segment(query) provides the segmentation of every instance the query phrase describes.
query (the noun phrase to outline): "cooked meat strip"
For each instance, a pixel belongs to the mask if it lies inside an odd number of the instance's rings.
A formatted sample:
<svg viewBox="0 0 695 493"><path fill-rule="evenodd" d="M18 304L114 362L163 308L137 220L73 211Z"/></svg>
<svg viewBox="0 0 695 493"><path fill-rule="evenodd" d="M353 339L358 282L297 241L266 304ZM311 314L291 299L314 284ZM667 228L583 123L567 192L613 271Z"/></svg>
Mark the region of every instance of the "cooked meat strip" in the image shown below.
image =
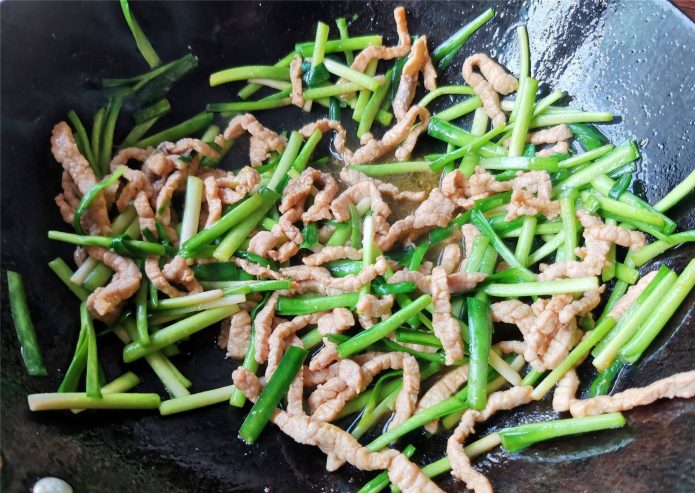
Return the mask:
<svg viewBox="0 0 695 493"><path fill-rule="evenodd" d="M384 201L377 187L372 183L368 181L361 181L356 184L351 186L337 197L331 204L331 211L334 217L338 221L345 221L350 219L349 204L355 205L361 202L365 199L369 200L370 206L375 222L375 229L377 233L381 233L387 230L388 226L387 220L391 213L391 209Z"/></svg>
<svg viewBox="0 0 695 493"><path fill-rule="evenodd" d="M459 293L473 289L479 283L486 279L488 275L481 273L467 273L457 272L447 276L448 286L450 293ZM416 284L417 289L423 293L432 294L431 286L432 282L431 275L426 275L416 271L410 271L406 269L394 273L387 283L412 282Z"/></svg>
<svg viewBox="0 0 695 493"><path fill-rule="evenodd" d="M494 322L499 322L516 325L520 330L525 340L529 335L535 320L535 316L530 305L528 305L518 300L507 300L491 304L492 315Z"/></svg>
<svg viewBox="0 0 695 493"><path fill-rule="evenodd" d="M559 321L559 312L572 301L572 296L568 294L553 295L549 300L539 299L532 305L532 309L538 313L528 335L524 340L527 346L524 356L527 361L538 371L545 371L546 367L543 357L550 343L561 329L562 324Z"/></svg>
<svg viewBox="0 0 695 493"><path fill-rule="evenodd" d="M585 292L580 299L573 301L562 309L559 314L559 321L564 324L568 323L577 316L583 316L591 312L601 301L601 295L605 289L605 285L601 285L598 289Z"/></svg>
<svg viewBox="0 0 695 493"><path fill-rule="evenodd" d="M367 181L372 183L380 193L395 200L403 200L417 202L423 201L427 196L426 191L400 191L395 185L381 181L375 178L370 177L359 171L347 167L343 167L340 172L340 177L342 181L351 186L355 185L361 182Z"/></svg>
<svg viewBox="0 0 695 493"><path fill-rule="evenodd" d="M477 493L492 492L491 486L487 478L472 467L470 461L463 448L463 444L468 435L472 433L475 425L485 421L498 411L511 409L530 402L533 388L529 386L521 387L517 386L505 391L495 392L488 396L486 407L483 411L468 410L464 413L458 426L447 442L447 455L452 467L452 475L465 482L467 488Z"/></svg>
<svg viewBox="0 0 695 493"><path fill-rule="evenodd" d="M339 334L355 325L355 320L350 310L343 308L337 308L330 312L325 314L318 319L317 324L317 329L321 335L325 336L331 334ZM337 349L337 345L324 337L323 340L324 347L317 353L312 358L309 364L309 369L313 371L325 368L339 360Z"/></svg>
<svg viewBox="0 0 695 493"><path fill-rule="evenodd" d="M451 274L456 271L459 264L461 260L461 249L459 245L455 243L451 243L446 245L441 254L440 265L444 270L447 274Z"/></svg>
<svg viewBox="0 0 695 493"><path fill-rule="evenodd" d="M51 150L54 157L71 177L81 195L86 194L97 182L94 172L85 158L79 151L70 126L65 122L60 122L53 127L51 139ZM84 220L90 234L111 235L111 225L103 192L100 192L94 200L86 214Z"/></svg>
<svg viewBox="0 0 695 493"><path fill-rule="evenodd" d="M456 367L449 371L435 382L422 397L418 403L414 415L450 397L466 383L468 376L468 365L464 365ZM438 420L434 420L425 425L425 429L431 433L436 433Z"/></svg>
<svg viewBox="0 0 695 493"><path fill-rule="evenodd" d="M319 385L313 393L309 396L308 401L309 406L312 411L312 420L329 422L335 419L347 402L360 393L369 383L364 381L364 376L359 365L353 361L348 359L340 361L339 365L338 376L329 379L326 383Z"/></svg>
<svg viewBox="0 0 695 493"><path fill-rule="evenodd" d="M280 153L284 150L286 143L286 139L275 132L265 127L251 114L248 113L232 118L229 123L223 134L225 140L232 140L238 138L242 133L247 132L252 136L251 140L252 144L250 151L250 161L252 166L257 167L270 156L270 151L275 151Z"/></svg>
<svg viewBox="0 0 695 493"><path fill-rule="evenodd" d="M398 454L392 460L389 466L388 471L389 480L404 493L444 493L444 490L440 488L413 463L407 459L404 455Z"/></svg>
<svg viewBox="0 0 695 493"><path fill-rule="evenodd" d="M550 127L532 132L527 135L526 142L536 145L553 144L566 141L572 138L574 136L566 124L560 124ZM508 148L510 139L506 139L502 144Z"/></svg>
<svg viewBox="0 0 695 493"><path fill-rule="evenodd" d="M194 273L188 265L185 259L181 256L177 255L169 262L163 266L162 271L163 274L168 281L184 286L189 294L198 293L203 291L202 287L195 277Z"/></svg>
<svg viewBox="0 0 695 493"><path fill-rule="evenodd" d="M477 199L486 197L493 193L498 193L511 190L513 186L513 181L497 181L494 176L481 166L477 166L474 171L474 173L468 180L467 189L467 193L469 197Z"/></svg>
<svg viewBox="0 0 695 493"><path fill-rule="evenodd" d="M395 297L392 295L386 295L381 298L370 294L361 295L356 306L357 312L372 318L377 319L386 317L390 315Z"/></svg>
<svg viewBox="0 0 695 493"><path fill-rule="evenodd" d="M382 235L377 238L377 243L382 251L387 251L397 242L407 235L411 241L418 236L437 226L442 227L446 227L451 220L455 210L455 206L453 202L444 195L438 188L433 188L427 199L421 204L417 208L412 214L394 223L385 235Z"/></svg>
<svg viewBox="0 0 695 493"><path fill-rule="evenodd" d="M130 259L121 256L111 251L98 247L85 247L88 255L103 263L114 271L114 275L105 287L99 287L90 294L87 300L87 306L94 317L106 321L112 321L117 317L124 301L128 299L136 293L139 288L142 276L136 264Z"/></svg>
<svg viewBox="0 0 695 493"><path fill-rule="evenodd" d="M575 369L570 369L559 381L553 395L552 404L553 410L557 412L564 412L569 411L571 402L575 400L575 396L580 383Z"/></svg>
<svg viewBox="0 0 695 493"><path fill-rule="evenodd" d="M416 105L410 108L399 122L384 133L383 137L378 141L370 134L365 134L361 141L362 146L356 150L352 155L344 153L343 158L348 164L365 163L370 163L394 149L403 142L402 148L398 148L395 155L397 160L402 161L408 159L417 138L426 128L429 122L430 115L428 110ZM411 128L417 119L420 119L420 124L411 130ZM414 140L407 138L414 133Z"/></svg>
<svg viewBox="0 0 695 493"><path fill-rule="evenodd" d="M248 351L250 341L251 329L251 318L248 311L242 310L233 315L229 320L229 330L226 348L227 350L226 357L242 361Z"/></svg>
<svg viewBox="0 0 695 493"><path fill-rule="evenodd" d="M299 131L299 132L305 139L311 136L317 129L324 133L326 133L332 130L335 131L335 136L333 140L333 145L337 153L341 155L351 154L351 151L347 147L347 134L340 122L326 118L320 119L315 122L304 125Z"/></svg>
<svg viewBox="0 0 695 493"><path fill-rule="evenodd" d="M576 252L583 257L582 261L567 261L548 265L540 264L539 268L541 272L538 276L538 281L551 280L566 277L570 278L599 275L606 262L611 242L620 240L622 246L628 246L638 249L644 240L643 233L629 231L617 226L607 226L597 217L581 209L577 211L577 215L584 228L583 236L585 240L585 246Z"/></svg>
<svg viewBox="0 0 695 493"><path fill-rule="evenodd" d="M646 288L649 283L656 277L658 271L652 271L641 277L639 281L628 289L624 296L619 299L608 314L617 321L624 315Z"/></svg>
<svg viewBox="0 0 695 493"><path fill-rule="evenodd" d="M643 233L639 231L631 231L619 226L600 225L600 226L586 228L584 234L587 239L593 239L610 242L620 246L628 247L632 250L637 251L646 245L646 239ZM584 210L578 210L577 215L581 217L580 214L587 214Z"/></svg>
<svg viewBox="0 0 695 493"><path fill-rule="evenodd" d="M172 298L177 297L185 296L187 293L178 289L171 285L160 268L159 265L159 258L156 256L150 256L146 258L145 267L145 273L150 281L158 290L163 292Z"/></svg>
<svg viewBox="0 0 695 493"><path fill-rule="evenodd" d="M191 152L195 152L205 157L209 157L215 159L219 158L219 153L208 144L199 139L189 138L183 138L174 143L175 142L163 142L158 146L157 151L165 153L169 155L181 156L190 154Z"/></svg>
<svg viewBox="0 0 695 493"><path fill-rule="evenodd" d="M325 368L318 370L311 370L308 366L304 366L303 371L304 384L308 387L315 387L338 375L339 364L336 362Z"/></svg>
<svg viewBox="0 0 695 493"><path fill-rule="evenodd" d="M284 279L284 276L269 268L249 261L241 258L233 257L232 260L236 265L249 274L264 279L273 279L275 280Z"/></svg>
<svg viewBox="0 0 695 493"><path fill-rule="evenodd" d="M536 156L541 157L549 157L557 153L561 154L565 154L569 153L569 145L567 141L558 142L550 147L547 147L536 152Z"/></svg>
<svg viewBox="0 0 695 493"><path fill-rule="evenodd" d="M297 54L290 64L290 80L292 89L291 96L291 100L292 104L300 108L304 107L304 102L302 80L302 59L301 55Z"/></svg>
<svg viewBox="0 0 695 493"><path fill-rule="evenodd" d="M546 171L532 171L528 172L519 172L513 182L512 196L507 211L505 221L510 221L521 216L534 216L540 213L550 219L556 217L560 212L560 203L556 200L551 200L552 192L552 183L550 177Z"/></svg>
<svg viewBox="0 0 695 493"><path fill-rule="evenodd" d="M434 309L432 323L434 332L441 342L445 352L446 362L447 365L452 365L464 356L463 344L460 333L461 331L458 322L452 317L451 312L450 296L446 270L440 267L435 267L432 272L431 280L432 286L432 301Z"/></svg>
<svg viewBox="0 0 695 493"><path fill-rule="evenodd" d="M305 223L331 219L330 205L337 194L339 190L338 186L334 178L328 173L324 173L310 167L301 173L299 177L292 179L285 188L279 209L283 214L292 208L297 207L304 209L306 200L314 189L314 185L319 185L323 188L318 192L314 198L314 202L310 208L300 216Z"/></svg>
<svg viewBox="0 0 695 493"><path fill-rule="evenodd" d="M676 374L666 378L656 381L645 387L629 389L611 396L605 395L583 400L574 400L570 405L570 411L573 417L592 416L607 413L626 411L636 407L649 404L659 399L690 398L695 397L695 370Z"/></svg>
<svg viewBox="0 0 695 493"><path fill-rule="evenodd" d="M436 79L437 75L429 55L427 47L427 40L426 36L422 36L415 41L412 45L408 59L403 67L398 88L393 101L393 110L397 120L402 119L413 101L417 87L418 79L418 74L422 71L424 78L424 85L428 91L436 90Z"/></svg>
<svg viewBox="0 0 695 493"><path fill-rule="evenodd" d="M145 192L139 192L135 198L133 205L138 216L138 220L141 232L147 229L154 234L157 234L155 223L156 222L155 213L149 200Z"/></svg>
<svg viewBox="0 0 695 493"><path fill-rule="evenodd" d="M272 330L273 318L275 314L275 310L281 291L274 291L268 299L265 305L257 314L253 322L254 330L254 336L255 358L256 362L263 364L267 360L269 349L269 340Z"/></svg>
<svg viewBox="0 0 695 493"><path fill-rule="evenodd" d="M304 416L306 415L304 410L303 399L304 391L303 372L299 371L294 378L289 386L286 398L287 403L286 406L287 413L291 415ZM303 347L302 341L294 334L290 343L293 346Z"/></svg>
<svg viewBox="0 0 695 493"><path fill-rule="evenodd" d="M219 188L217 182L217 178L214 176L209 176L204 179L205 200L207 201L208 213L205 225L205 229L216 223L222 217L222 201L219 195Z"/></svg>
<svg viewBox="0 0 695 493"><path fill-rule="evenodd" d="M284 353L290 338L298 331L312 324L316 324L319 318L327 312L320 312L307 315L297 316L290 321L281 323L275 327L270 336L268 341L269 349L267 360L267 366L265 374L266 381L272 376Z"/></svg>
<svg viewBox="0 0 695 493"><path fill-rule="evenodd" d="M173 194L185 184L185 175L180 171L176 171L168 176L157 196L156 203L156 218L166 225L171 224L171 209L170 205Z"/></svg>
<svg viewBox="0 0 695 493"><path fill-rule="evenodd" d="M463 78L475 91L482 101L484 109L492 121L494 128L506 122L506 117L501 108L498 93L506 95L518 89L518 80L506 72L504 68L485 54L478 53L468 57L464 62L462 69ZM481 73L475 72L476 67Z"/></svg>
<svg viewBox="0 0 695 493"><path fill-rule="evenodd" d="M306 256L302 260L305 265L312 266L319 266L334 260L344 259L361 260L363 256L362 251L348 246L327 246L322 248L319 252Z"/></svg>
<svg viewBox="0 0 695 493"><path fill-rule="evenodd" d="M572 319L568 324L560 324L558 330L548 344L544 354L542 356L542 360L543 366L547 369L553 369L562 362L572 349L582 338L583 332L577 328L577 324L576 319Z"/></svg>
<svg viewBox="0 0 695 493"><path fill-rule="evenodd" d="M360 72L364 72L368 65L373 59L384 60L389 60L406 56L411 48L411 38L408 29L405 9L402 7L397 7L394 11L394 17L396 24L398 34L399 42L397 46L390 47L382 46L369 46L362 50L355 58L351 66L351 68Z"/></svg>
<svg viewBox="0 0 695 493"><path fill-rule="evenodd" d="M62 184L63 192L57 195L54 200L65 222L72 225L76 208L79 206L80 198L78 197L79 191L73 181L69 173L63 170L61 184Z"/></svg>

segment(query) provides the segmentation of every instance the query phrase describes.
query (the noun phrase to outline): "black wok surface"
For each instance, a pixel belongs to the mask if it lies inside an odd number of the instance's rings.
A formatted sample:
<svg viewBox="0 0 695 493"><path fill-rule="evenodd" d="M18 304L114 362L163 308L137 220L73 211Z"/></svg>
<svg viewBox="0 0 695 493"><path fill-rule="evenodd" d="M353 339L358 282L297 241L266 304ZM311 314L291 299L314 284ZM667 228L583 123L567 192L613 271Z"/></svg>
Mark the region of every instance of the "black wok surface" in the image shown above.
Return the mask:
<svg viewBox="0 0 695 493"><path fill-rule="evenodd" d="M106 100L95 84L101 77L124 77L146 71L115 2L7 2L0 3L2 82L2 333L1 488L9 492L28 491L37 478L51 474L68 480L78 492L167 491L310 491L355 491L369 476L347 467L332 475L324 471L324 457L317 450L298 445L269 426L258 445L249 448L235 437L243 414L224 405L166 418L144 413L31 414L26 407L26 393L55 391L69 361L78 331L77 302L45 265L59 254L68 260L72 249L46 240L45 230L65 227L52 200L59 190L60 169L49 153L50 128L74 108L85 121ZM618 123L601 128L615 143L630 138L640 141L643 153L634 189L653 203L689 173L695 163L695 26L667 2L542 0L529 2L406 2L411 33L427 34L434 45L492 4L498 16L468 42L462 54L486 50L515 72L518 65L514 26L527 21L531 42L533 75L548 87L565 89L579 108L610 111L619 116ZM629 426L621 430L542 444L513 455L498 449L477 462L499 492L563 491L695 491L695 454L691 451L695 429L695 401L662 402L627 413ZM233 87L209 88L206 81L211 70L251 63L271 63L286 53L293 42L313 39L314 22L357 13L361 16L351 33L382 32L395 41L391 2L355 3L171 3L134 4L135 14L164 61L180 56L189 48L201 59L198 71L177 85L171 97L175 112L161 126L195 115L207 102L230 100ZM693 300L692 294L643 360L619 375L617 389L643 384L679 371L692 370L695 357ZM7 309L4 269L17 269L26 279L30 305L50 376L44 379L25 376ZM214 328L195 336L175 362L200 391L229 384L233 366L214 345ZM504 414L490 423L494 427L553 417L546 399L524 413ZM124 371L119 343L107 336L100 345L110 380ZM429 439L416 435L417 461L422 464L443 456L445 435ZM293 129L307 119L294 108L260 116L275 129ZM683 230L695 226L691 198L671 213ZM693 256L693 248L680 248L659 259L679 269ZM136 363L131 369L145 378L144 391L164 392L145 366ZM443 75L442 80L460 84L460 60ZM450 491L464 489L448 476L439 483ZM130 123L124 117L119 125L126 131Z"/></svg>

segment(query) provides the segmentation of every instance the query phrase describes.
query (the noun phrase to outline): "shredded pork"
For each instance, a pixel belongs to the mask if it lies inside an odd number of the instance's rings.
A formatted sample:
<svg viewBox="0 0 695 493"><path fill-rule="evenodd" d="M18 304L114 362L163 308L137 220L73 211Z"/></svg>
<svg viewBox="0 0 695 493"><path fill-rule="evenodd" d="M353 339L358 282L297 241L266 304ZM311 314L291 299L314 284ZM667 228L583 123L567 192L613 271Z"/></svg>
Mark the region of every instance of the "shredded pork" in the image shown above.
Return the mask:
<svg viewBox="0 0 695 493"><path fill-rule="evenodd" d="M463 65L462 72L465 80L475 91L482 101L484 109L496 127L506 122L506 117L501 108L498 93L506 95L518 89L518 81L512 76L500 65L485 54L477 53L466 58ZM474 69L478 68L480 74Z"/></svg>

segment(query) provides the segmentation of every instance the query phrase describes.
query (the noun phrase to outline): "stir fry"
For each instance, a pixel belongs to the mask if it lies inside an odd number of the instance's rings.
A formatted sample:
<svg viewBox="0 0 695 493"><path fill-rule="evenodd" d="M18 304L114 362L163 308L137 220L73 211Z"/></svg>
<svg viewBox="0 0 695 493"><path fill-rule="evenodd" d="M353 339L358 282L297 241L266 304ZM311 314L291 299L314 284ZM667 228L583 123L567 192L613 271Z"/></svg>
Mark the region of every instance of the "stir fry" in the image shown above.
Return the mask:
<svg viewBox="0 0 695 493"><path fill-rule="evenodd" d="M339 36L329 40L331 28L320 21L314 42L301 42L274 65L234 67L210 74L210 86L243 82L238 101L212 104L190 120L154 134L149 131L172 107L166 96L172 85L198 64L192 54L163 65L123 0L124 16L151 71L135 77L102 81L113 96L95 115L90 134L74 111L52 129L51 151L64 171L56 204L71 232L49 231L49 238L74 245L75 271L60 257L48 265L80 301L80 331L71 362L56 393L29 395L30 410L157 409L164 416L222 403L247 416L237 434L249 445L261 440L270 422L299 443L317 446L327 456L326 469L333 472L345 464L379 473L359 491L376 493L389 486L407 492L441 491L432 479L449 472L474 492L492 491L490 482L470 461L499 445L514 453L544 440L626 426L624 411L662 399L695 396L695 369L610 395L616 377L642 358L695 285L694 259L679 273L665 265L637 270L665 251L695 239L694 231L676 232L677 224L665 214L695 188L695 171L654 206L628 191L641 153L633 141L611 144L595 124L612 121L612 114L563 106L561 89L544 94L533 77L526 27L518 27L520 70L515 75L487 54L471 52L465 42L495 16L489 9L436 47L425 33L411 36L404 7L394 9L396 43L379 34L352 36L345 18L335 20ZM180 343L213 324L220 326L217 344L237 365L228 386L191 394L192 382L174 365ZM145 359L167 393L133 393L141 378L130 371L107 383L100 368L100 339L116 336L123 342L123 363ZM549 397L560 419L504 428L470 442L469 435L494 414ZM46 375L19 275L9 273L12 306L28 372ZM449 436L442 460L422 466L407 436L421 429ZM262 113L286 106L315 115L314 122L300 127L268 128ZM126 110L136 125L117 145L115 124ZM249 151L243 163L224 160L234 143L247 140ZM455 58L462 61L462 71L442 86L441 73ZM440 152L412 160L423 140L433 142ZM594 382L579 382L577 366L594 368ZM431 109L448 98L456 103L440 111ZM587 398L577 397L581 384L590 385Z"/></svg>

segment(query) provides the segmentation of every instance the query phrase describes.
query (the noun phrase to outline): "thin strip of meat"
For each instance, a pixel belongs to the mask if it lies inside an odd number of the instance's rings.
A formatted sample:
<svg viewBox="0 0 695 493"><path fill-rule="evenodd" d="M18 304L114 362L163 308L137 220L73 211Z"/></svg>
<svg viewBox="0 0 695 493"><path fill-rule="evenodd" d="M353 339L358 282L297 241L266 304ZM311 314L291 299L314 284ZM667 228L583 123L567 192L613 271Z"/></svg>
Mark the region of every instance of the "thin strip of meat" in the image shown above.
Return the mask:
<svg viewBox="0 0 695 493"><path fill-rule="evenodd" d="M351 311L345 308L337 308L330 312L320 317L317 323L317 329L321 335L325 336L331 334L339 334L350 328L356 323ZM313 371L317 371L327 367L340 359L337 350L337 346L334 342L329 341L327 337L323 337L323 341L324 347L317 353L312 358L309 364L309 369Z"/></svg>
<svg viewBox="0 0 695 493"><path fill-rule="evenodd" d="M380 140L376 140L370 133L363 135L361 142L362 146L355 150L353 154L343 154L343 159L349 164L370 163L394 149L403 142L402 148L396 149L395 158L400 161L406 160L410 154L418 137L426 128L429 122L430 115L428 109L415 105L410 108L399 122L384 133ZM410 130L418 118L420 125ZM413 133L413 138L407 139Z"/></svg>
<svg viewBox="0 0 695 493"><path fill-rule="evenodd" d="M624 296L619 299L615 304L609 313L609 315L617 321L624 315L646 288L651 281L656 277L658 271L654 270L641 277L639 281L628 289Z"/></svg>
<svg viewBox="0 0 695 493"><path fill-rule="evenodd" d="M485 54L478 53L467 57L462 68L463 79L471 86L482 101L483 107L492 121L494 128L506 122L506 117L500 106L499 97L497 93L508 94L518 89L518 80L506 72L504 68ZM476 67L481 73L475 72Z"/></svg>
<svg viewBox="0 0 695 493"><path fill-rule="evenodd" d="M575 398L576 393L580 383L576 372L574 368L572 368L560 379L554 392L552 402L553 410L557 412L564 412L569 411L571 403Z"/></svg>
<svg viewBox="0 0 695 493"><path fill-rule="evenodd" d="M547 147L536 152L536 157L548 157L552 156L557 153L558 154L569 154L569 145L567 141L558 142L550 147Z"/></svg>
<svg viewBox="0 0 695 493"><path fill-rule="evenodd" d="M562 309L559 314L559 321L564 324L568 323L577 316L583 316L591 312L601 301L601 295L605 289L605 285L601 285L598 289L585 292L580 299L573 301Z"/></svg>
<svg viewBox="0 0 695 493"><path fill-rule="evenodd" d="M572 301L572 295L567 294L553 295L550 300L538 299L532 306L532 310L538 313L531 328L530 333L524 339L527 346L524 358L538 371L545 371L546 365L543 357L550 343L555 337L561 329L562 325L558 321L559 312Z"/></svg>
<svg viewBox="0 0 695 493"><path fill-rule="evenodd" d="M324 133L326 133L332 130L335 132L335 136L333 140L333 145L337 153L344 156L352 153L347 147L347 134L340 122L326 118L305 125L298 131L305 139L311 136L317 129Z"/></svg>
<svg viewBox="0 0 695 493"><path fill-rule="evenodd" d="M97 288L87 299L87 306L94 317L106 321L112 321L119 313L123 302L135 294L139 288L142 276L136 264L130 259L121 256L111 251L98 247L86 247L86 251L90 256L103 263L114 271L114 275L106 286Z"/></svg>
<svg viewBox="0 0 695 493"><path fill-rule="evenodd" d="M404 493L444 493L444 490L441 489L414 464L401 454L397 454L392 460L388 469L388 476L390 481L400 489Z"/></svg>
<svg viewBox="0 0 695 493"><path fill-rule="evenodd" d="M334 260L344 259L357 260L362 260L363 255L362 250L358 250L352 247L346 246L327 246L322 248L319 252L306 256L302 260L305 265L312 266L319 266Z"/></svg>
<svg viewBox="0 0 695 493"><path fill-rule="evenodd" d="M592 416L607 413L626 411L636 407L649 404L659 399L690 398L695 397L695 370L676 374L657 381L645 387L629 389L611 396L600 396L584 400L576 400L570 403L570 411L573 417Z"/></svg>
<svg viewBox="0 0 695 493"><path fill-rule="evenodd" d="M432 301L434 310L432 322L433 328L435 334L441 342L445 352L445 361L447 365L452 365L457 361L463 358L464 354L460 332L460 328L457 321L452 317L451 312L450 295L448 287L447 272L441 267L435 267L432 272L431 280L432 284Z"/></svg>
<svg viewBox="0 0 695 493"><path fill-rule="evenodd" d="M171 224L171 200L174 193L182 187L185 182L185 176L183 172L179 171L176 171L168 176L157 196L156 203L156 218L166 225Z"/></svg>
<svg viewBox="0 0 695 493"><path fill-rule="evenodd" d="M473 468L468 457L464 451L463 444L468 435L472 433L475 425L485 421L498 411L511 409L530 402L533 388L529 386L521 387L517 386L505 391L495 392L488 396L486 407L483 411L470 410L465 412L458 426L447 442L447 455L452 467L452 475L465 482L467 488L477 493L492 493L492 488L487 478Z"/></svg>
<svg viewBox="0 0 695 493"><path fill-rule="evenodd" d="M331 213L329 207L339 190L338 186L334 178L329 173L325 173L310 167L302 172L298 177L291 180L285 188L279 209L282 214L293 208L298 207L304 209L306 200L314 189L314 185L319 185L323 188L315 195L313 205L300 216L305 223L331 219Z"/></svg>
<svg viewBox="0 0 695 493"><path fill-rule="evenodd" d="M254 333L255 361L261 364L265 363L267 359L269 350L269 340L272 330L273 318L275 314L275 310L281 291L274 291L268 299L265 305L256 315L253 321Z"/></svg>
<svg viewBox="0 0 695 493"><path fill-rule="evenodd" d="M307 315L297 316L290 321L281 323L275 327L270 336L268 342L269 350L267 360L267 366L265 374L266 381L272 376L284 353L290 338L298 331L312 324L316 324L319 318L327 312L320 312Z"/></svg>
<svg viewBox="0 0 695 493"><path fill-rule="evenodd" d="M234 263L248 274L264 279L269 279L278 280L286 278L279 273L267 267L234 256L232 259Z"/></svg>
<svg viewBox="0 0 695 493"><path fill-rule="evenodd" d="M339 364L336 362L325 368L317 370L312 370L307 366L303 366L303 375L305 386L310 387L315 387L326 382L330 379L338 375Z"/></svg>
<svg viewBox="0 0 695 493"><path fill-rule="evenodd" d="M342 181L351 186L355 185L361 182L366 181L371 182L377 189L380 193L395 200L404 200L416 202L422 202L427 196L427 192L423 191L400 191L396 186L391 183L387 183L367 175L359 171L347 167L343 167L340 172L340 177Z"/></svg>
<svg viewBox="0 0 695 493"><path fill-rule="evenodd" d="M350 217L349 205L355 205L361 202L365 199L369 200L370 206L375 222L375 229L378 234L386 231L388 227L387 220L391 213L391 209L383 199L377 187L372 183L368 181L362 181L350 187L340 194L331 204L331 211L334 217L338 221L347 221Z"/></svg>
<svg viewBox="0 0 695 493"><path fill-rule="evenodd" d="M248 350L250 341L251 329L251 318L249 312L245 310L241 310L233 315L229 320L229 329L227 343L226 347L227 351L226 356L233 359L240 360L244 358Z"/></svg>
<svg viewBox="0 0 695 493"><path fill-rule="evenodd" d="M390 47L373 45L365 48L356 56L351 66L351 68L360 72L364 72L367 66L373 59L384 60L389 60L406 56L411 48L411 38L408 29L405 9L399 6L394 11L394 17L398 34L399 41L397 46Z"/></svg>
<svg viewBox="0 0 695 493"><path fill-rule="evenodd" d="M413 43L407 61L403 67L398 88L395 96L393 100L393 108L397 121L403 118L413 100L417 88L418 78L418 74L422 71L424 78L424 85L428 91L436 90L436 79L437 75L429 55L427 48L427 40L426 36L422 36Z"/></svg>
<svg viewBox="0 0 695 493"><path fill-rule="evenodd" d="M232 140L237 138L244 132L248 132L252 137L252 145L250 151L250 161L252 166L257 167L270 156L270 151L275 151L280 153L284 150L286 143L286 139L275 132L265 127L251 114L248 113L232 118L229 123L223 134L224 140Z"/></svg>
<svg viewBox="0 0 695 493"><path fill-rule="evenodd" d="M582 261L568 261L548 265L540 264L539 268L541 272L538 276L539 281L551 280L566 277L570 278L599 275L606 262L612 240L620 240L623 246L630 246L636 249L640 248L642 241L646 242L642 233L627 230L617 226L605 226L599 218L581 209L577 211L577 215L584 229L585 246L577 251L577 254L583 257Z"/></svg>
<svg viewBox="0 0 695 493"><path fill-rule="evenodd" d="M488 276L482 273L472 273L456 272L447 276L448 288L450 293L459 293L471 290L475 288L477 284L485 280ZM431 275L426 275L420 272L404 269L393 274L387 283L413 282L416 284L416 288L423 293L428 294L432 294L431 286L432 282Z"/></svg>
<svg viewBox="0 0 695 493"><path fill-rule="evenodd" d="M216 223L222 217L222 201L219 195L219 190L216 177L211 175L205 178L203 182L204 183L205 199L207 203L208 213L205 225L205 229Z"/></svg>
<svg viewBox="0 0 695 493"><path fill-rule="evenodd" d="M162 271L163 274L168 281L184 286L188 292L188 294L198 293L203 291L202 287L195 277L195 275L192 270L188 265L185 259L181 256L177 255L169 262L163 266Z"/></svg>
<svg viewBox="0 0 695 493"><path fill-rule="evenodd" d="M80 199L78 197L79 191L73 181L72 178L68 172L64 170L62 174L61 184L63 189L63 192L57 195L54 200L65 222L72 225L74 218L75 209L79 206Z"/></svg>
<svg viewBox="0 0 695 493"><path fill-rule="evenodd" d="M145 267L145 273L150 281L158 290L163 292L172 298L185 296L186 292L180 290L171 285L164 275L159 266L159 258L156 256L150 256L146 258Z"/></svg>
<svg viewBox="0 0 695 493"><path fill-rule="evenodd" d="M154 234L157 234L155 222L156 223L155 213L145 192L139 192L135 198L133 205L137 213L140 230L141 232L147 229Z"/></svg>
<svg viewBox="0 0 695 493"><path fill-rule="evenodd" d="M302 80L302 66L301 68L302 60L301 55L297 54L290 64L290 79L292 91L291 94L291 100L292 104L300 108L304 107L304 102Z"/></svg>
<svg viewBox="0 0 695 493"><path fill-rule="evenodd" d="M427 131L428 125L428 121L421 120L420 122L412 126L407 136L395 151L394 154L396 161L406 161L410 159L420 135Z"/></svg>
<svg viewBox="0 0 695 493"><path fill-rule="evenodd" d="M468 376L468 365L462 365L451 370L434 383L422 397L418 403L414 415L442 401L451 396L466 383ZM424 426L427 431L431 433L435 433L438 426L438 420L433 420Z"/></svg>
<svg viewBox="0 0 695 493"><path fill-rule="evenodd" d="M470 256L473 247L473 243L476 237L480 235L480 231L472 224L468 223L469 224L464 224L461 228L461 235L463 239L464 251L464 256L459 266L459 272L465 271L467 261Z"/></svg>
<svg viewBox="0 0 695 493"><path fill-rule="evenodd" d="M176 156L188 155L192 152L195 152L205 157L215 159L219 159L219 153L208 144L199 139L191 138L183 138L175 142L163 142L157 147L157 151Z"/></svg>
<svg viewBox="0 0 695 493"><path fill-rule="evenodd" d="M568 140L572 138L573 136L572 132L566 124L562 124L543 129L530 133L527 137L527 142L536 145L550 144Z"/></svg>
<svg viewBox="0 0 695 493"><path fill-rule="evenodd" d="M451 243L446 245L441 254L440 265L444 270L447 274L451 274L456 271L459 264L461 260L461 250L460 246L456 243Z"/></svg>
<svg viewBox="0 0 695 493"><path fill-rule="evenodd" d="M547 217L548 219L552 219L560 214L560 203L556 200L551 200L552 192L552 183L550 177L546 171L532 171L528 172L519 172L513 182L512 195L510 203L507 210L505 221L510 221L521 216L534 216L540 213Z"/></svg>
<svg viewBox="0 0 695 493"><path fill-rule="evenodd" d="M70 175L75 185L83 196L98 182L94 173L88 162L80 152L74 138L71 128L66 122L62 121L54 126L51 138L51 150L55 158ZM95 234L108 236L111 232L111 225L108 213L106 201L102 191L96 196L85 215L85 224L91 234Z"/></svg>
<svg viewBox="0 0 695 493"><path fill-rule="evenodd" d="M446 227L450 222L455 210L455 204L437 188L433 188L427 199L417 207L413 214L395 222L391 227L386 234L379 235L376 241L382 251L388 251L397 242L406 236L411 242L418 236L437 226L442 227Z"/></svg>

